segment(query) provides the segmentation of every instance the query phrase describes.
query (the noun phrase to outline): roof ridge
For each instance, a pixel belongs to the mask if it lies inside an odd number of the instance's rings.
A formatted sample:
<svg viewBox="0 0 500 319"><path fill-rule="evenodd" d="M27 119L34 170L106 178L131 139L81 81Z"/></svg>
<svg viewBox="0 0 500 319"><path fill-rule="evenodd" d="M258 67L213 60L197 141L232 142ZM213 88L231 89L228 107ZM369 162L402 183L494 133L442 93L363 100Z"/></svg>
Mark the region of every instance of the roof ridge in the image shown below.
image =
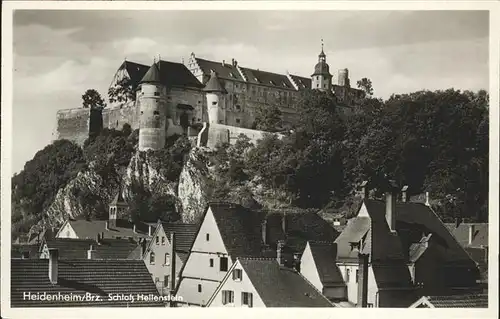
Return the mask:
<svg viewBox="0 0 500 319"><path fill-rule="evenodd" d="M237 260L254 260L271 261L276 261L276 258L270 257L254 257L248 256L250 257L236 257Z"/></svg>

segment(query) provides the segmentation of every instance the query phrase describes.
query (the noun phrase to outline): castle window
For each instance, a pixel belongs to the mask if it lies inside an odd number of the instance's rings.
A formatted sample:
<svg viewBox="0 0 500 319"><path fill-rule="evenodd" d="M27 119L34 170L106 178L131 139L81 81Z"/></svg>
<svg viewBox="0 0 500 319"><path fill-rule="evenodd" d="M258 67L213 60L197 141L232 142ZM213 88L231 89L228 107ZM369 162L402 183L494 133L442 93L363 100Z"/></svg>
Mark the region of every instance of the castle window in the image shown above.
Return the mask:
<svg viewBox="0 0 500 319"><path fill-rule="evenodd" d="M154 111L153 113L154 115L158 115L159 116L160 115L159 111Z"/></svg>
<svg viewBox="0 0 500 319"><path fill-rule="evenodd" d="M154 96L160 96L160 92L154 92Z"/></svg>
<svg viewBox="0 0 500 319"><path fill-rule="evenodd" d="M217 103L218 102L214 101L213 100L212 105L217 105Z"/></svg>
<svg viewBox="0 0 500 319"><path fill-rule="evenodd" d="M348 267L346 270L346 276L345 281L348 282L350 281L350 270Z"/></svg>
<svg viewBox="0 0 500 319"><path fill-rule="evenodd" d="M236 123L239 124L240 124L240 119L236 119Z"/></svg>

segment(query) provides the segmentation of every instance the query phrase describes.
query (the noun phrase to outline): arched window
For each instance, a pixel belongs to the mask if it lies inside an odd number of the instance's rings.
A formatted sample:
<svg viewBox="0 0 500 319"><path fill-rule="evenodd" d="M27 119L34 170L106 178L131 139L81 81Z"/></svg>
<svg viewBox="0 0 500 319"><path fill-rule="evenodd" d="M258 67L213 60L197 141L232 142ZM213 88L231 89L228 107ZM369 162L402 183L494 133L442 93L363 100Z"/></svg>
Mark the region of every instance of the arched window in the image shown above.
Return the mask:
<svg viewBox="0 0 500 319"><path fill-rule="evenodd" d="M155 256L154 252L151 252L150 255L150 264L154 264L155 262Z"/></svg>

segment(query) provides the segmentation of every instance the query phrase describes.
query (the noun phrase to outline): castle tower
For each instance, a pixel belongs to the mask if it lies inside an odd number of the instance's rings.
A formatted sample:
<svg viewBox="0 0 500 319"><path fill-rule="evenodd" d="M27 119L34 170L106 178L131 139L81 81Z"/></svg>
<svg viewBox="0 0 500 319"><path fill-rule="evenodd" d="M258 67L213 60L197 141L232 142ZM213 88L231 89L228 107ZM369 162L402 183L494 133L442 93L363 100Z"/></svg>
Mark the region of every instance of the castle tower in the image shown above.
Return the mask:
<svg viewBox="0 0 500 319"><path fill-rule="evenodd" d="M128 209L129 207L127 203L124 199L122 195L122 188L120 187L117 194L116 195L113 200L109 205L109 227L116 227L116 223L117 219L124 219L125 217L128 213Z"/></svg>
<svg viewBox="0 0 500 319"><path fill-rule="evenodd" d="M317 89L323 91L331 91L331 84L332 76L329 71L329 66L326 62L326 55L323 49L323 42L321 52L318 57L318 62L315 66L314 73L311 75L312 83L311 89Z"/></svg>
<svg viewBox="0 0 500 319"><path fill-rule="evenodd" d="M219 79L214 71L212 71L211 76L205 87L203 90L206 94L208 117L208 124L217 124L221 118L221 109L224 109L224 95L228 93L221 84Z"/></svg>
<svg viewBox="0 0 500 319"><path fill-rule="evenodd" d="M340 69L338 72L338 84L339 86L350 87L350 82L349 78L348 69L346 68L344 69Z"/></svg>
<svg viewBox="0 0 500 319"><path fill-rule="evenodd" d="M165 88L161 83L160 68L161 60L151 66L140 82L141 89L139 100L139 151L154 150L158 150L164 148L165 144L166 130L166 92Z"/></svg>

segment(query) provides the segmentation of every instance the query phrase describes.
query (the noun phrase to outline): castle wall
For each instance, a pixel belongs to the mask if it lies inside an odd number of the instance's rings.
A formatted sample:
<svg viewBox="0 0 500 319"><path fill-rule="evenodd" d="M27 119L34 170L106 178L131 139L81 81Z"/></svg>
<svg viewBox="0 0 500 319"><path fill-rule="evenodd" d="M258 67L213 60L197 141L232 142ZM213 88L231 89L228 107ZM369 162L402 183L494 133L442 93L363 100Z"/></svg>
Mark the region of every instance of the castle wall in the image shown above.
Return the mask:
<svg viewBox="0 0 500 319"><path fill-rule="evenodd" d="M104 128L121 130L124 124L128 123L132 128L134 130L139 128L139 124L138 107L135 106L135 102L131 102L124 105L118 105L106 108L103 111L103 124Z"/></svg>
<svg viewBox="0 0 500 319"><path fill-rule="evenodd" d="M208 116L205 105L205 96L203 92L195 90L177 88L173 88L169 90L167 99L168 107L170 108L173 120L176 125L180 125L180 116L184 110L188 113L189 122L192 124L204 122L208 120ZM184 109L184 105L189 105L194 109L190 111L185 109Z"/></svg>
<svg viewBox="0 0 500 319"><path fill-rule="evenodd" d="M210 148L214 147L218 144L227 143L231 144L235 144L240 135L243 134L247 136L254 145L259 139L263 139L265 134L273 134L268 132L243 128L220 124L208 124L207 127L208 134L204 133L199 136L199 143L203 145L206 138L206 146ZM277 133L273 133L281 136L283 135Z"/></svg>
<svg viewBox="0 0 500 319"><path fill-rule="evenodd" d="M90 108L76 108L78 109L58 110L56 117L57 124L56 133L56 139L66 139L71 141L81 146L89 136L89 128Z"/></svg>

